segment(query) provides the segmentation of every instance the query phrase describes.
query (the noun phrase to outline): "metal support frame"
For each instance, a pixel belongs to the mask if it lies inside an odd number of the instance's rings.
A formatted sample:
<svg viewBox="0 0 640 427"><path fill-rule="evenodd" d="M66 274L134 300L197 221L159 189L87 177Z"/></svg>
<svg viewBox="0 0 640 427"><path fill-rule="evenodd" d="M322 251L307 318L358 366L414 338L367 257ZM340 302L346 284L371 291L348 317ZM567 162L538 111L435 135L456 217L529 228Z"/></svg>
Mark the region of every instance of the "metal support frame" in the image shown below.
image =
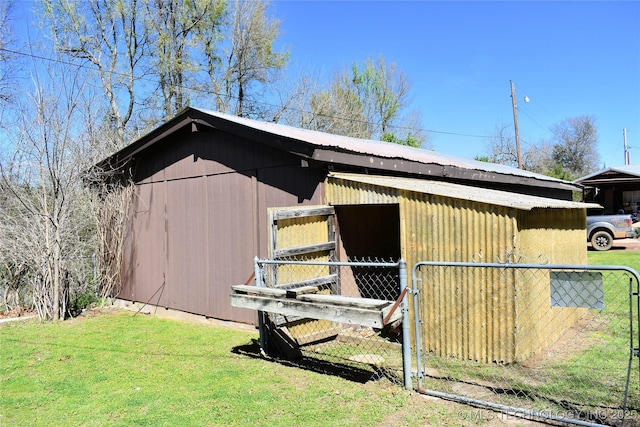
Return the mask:
<svg viewBox="0 0 640 427"><path fill-rule="evenodd" d="M628 398L633 357L638 357L640 369L640 335L638 336L638 340L634 340L634 331L633 327L634 323L634 303L635 301L636 313L636 324L640 326L640 289L633 289L633 282L632 278L629 278L629 321L630 327L629 356L625 389L625 394L623 408L624 409L623 420L626 415L626 411ZM640 329L637 333L640 334Z"/></svg>
<svg viewBox="0 0 640 427"><path fill-rule="evenodd" d="M545 413L507 406L457 395L439 392L434 390L426 390L422 388L422 380L425 375L422 368L421 325L420 307L418 301L418 283L421 282L416 273L421 266L448 267L497 268L532 269L583 271L595 270L602 271L625 271L634 276L636 283L640 284L640 274L632 268L623 266L547 264L486 263L468 262L425 262L416 263L412 269L412 293L414 297L414 330L415 334L417 371L415 375L417 379L417 389L420 393L458 402L468 404L490 408L508 414L525 417L531 417L592 427L601 426L601 424L551 415ZM640 368L640 289L633 289L633 278L629 277L629 299L630 347L626 385L623 407L624 415L626 415L632 363L634 356L638 358ZM634 302L636 307L634 320ZM638 327L634 330L634 321Z"/></svg>
<svg viewBox="0 0 640 427"><path fill-rule="evenodd" d="M399 274L401 302L402 318L402 336L403 376L405 388L409 390L413 389L411 364L411 353L409 307L406 293L411 292L407 290L407 269L406 262L402 259L395 263L385 262L350 262L320 261L295 261L273 260L265 260L254 257L254 266L256 286L261 287L265 287L266 285L261 273L261 266L270 264L281 265L319 265L333 267L377 267L398 268ZM259 310L258 315L258 327L259 331L261 352L265 354L268 336L264 319L265 313Z"/></svg>

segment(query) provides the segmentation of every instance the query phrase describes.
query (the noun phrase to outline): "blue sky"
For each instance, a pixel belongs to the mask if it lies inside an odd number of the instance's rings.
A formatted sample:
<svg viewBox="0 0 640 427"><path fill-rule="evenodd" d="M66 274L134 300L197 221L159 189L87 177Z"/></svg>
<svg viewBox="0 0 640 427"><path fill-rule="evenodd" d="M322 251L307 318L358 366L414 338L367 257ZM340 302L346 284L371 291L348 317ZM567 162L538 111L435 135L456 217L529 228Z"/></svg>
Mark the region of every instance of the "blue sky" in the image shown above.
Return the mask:
<svg viewBox="0 0 640 427"><path fill-rule="evenodd" d="M439 152L472 158L486 153L487 136L499 125L514 126L509 83L514 81L518 102L520 135L524 147L552 138L548 127L565 119L585 115L595 115L599 133L599 151L603 168L624 165L623 128L627 128L627 140L632 164L640 164L640 1L362 1L340 1L272 0L272 15L281 21L281 34L277 45L290 49L290 70L293 76L303 69L329 79L336 69L380 55L403 70L412 82L412 108L422 113L422 127L429 131L432 148ZM34 20L27 12L34 4L32 0L17 0L16 30L26 39L26 29ZM31 38L38 32L30 26Z"/></svg>
<svg viewBox="0 0 640 427"><path fill-rule="evenodd" d="M291 69L303 68L330 76L335 69L381 55L389 62L395 62L412 81L412 107L422 112L424 128L429 130L433 148L437 151L471 158L486 152L486 137L498 124L514 125L509 81L514 81L518 102L520 135L524 145L552 138L548 127L565 119L585 115L595 115L599 133L599 150L603 167L623 166L623 128L627 128L627 140L632 164L640 164L640 1L615 2L575 1L559 2L539 1L444 1L296 1L276 0L272 2L274 16L281 20L280 44L291 49Z"/></svg>

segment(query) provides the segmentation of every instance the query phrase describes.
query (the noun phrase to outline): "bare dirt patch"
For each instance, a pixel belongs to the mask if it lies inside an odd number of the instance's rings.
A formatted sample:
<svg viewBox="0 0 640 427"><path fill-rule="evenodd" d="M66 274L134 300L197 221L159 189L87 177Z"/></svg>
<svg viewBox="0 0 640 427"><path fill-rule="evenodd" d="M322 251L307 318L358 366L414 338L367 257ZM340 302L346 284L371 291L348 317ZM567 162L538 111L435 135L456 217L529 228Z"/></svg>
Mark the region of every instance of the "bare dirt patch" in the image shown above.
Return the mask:
<svg viewBox="0 0 640 427"><path fill-rule="evenodd" d="M588 348L595 344L593 336L593 332L606 329L606 322L601 318L597 317L591 313L587 312L571 327L564 332L560 338L522 363L524 367L528 368L545 367L551 360L555 361L562 360Z"/></svg>
<svg viewBox="0 0 640 427"><path fill-rule="evenodd" d="M523 427L546 426L550 424L501 413L484 408L476 407L415 392L411 392L410 401L404 406L386 417L379 425L395 427L421 425L456 426L463 427L480 426L492 427L519 426Z"/></svg>

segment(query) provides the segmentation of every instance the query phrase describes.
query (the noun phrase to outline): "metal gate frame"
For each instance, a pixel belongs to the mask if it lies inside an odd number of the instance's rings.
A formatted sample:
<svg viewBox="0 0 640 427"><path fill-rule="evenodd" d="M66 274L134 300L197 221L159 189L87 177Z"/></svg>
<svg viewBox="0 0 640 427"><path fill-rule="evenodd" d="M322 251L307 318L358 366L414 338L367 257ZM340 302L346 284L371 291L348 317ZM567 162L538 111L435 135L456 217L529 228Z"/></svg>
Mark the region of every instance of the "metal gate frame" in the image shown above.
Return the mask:
<svg viewBox="0 0 640 427"><path fill-rule="evenodd" d="M254 270L255 282L257 287L269 287L266 281L270 279L263 274L263 266L326 266L332 269L342 267L373 267L394 268L398 268L399 288L399 296L387 317L388 317L397 309L401 311L402 315L402 365L404 386L408 391L413 389L412 379L411 342L409 308L407 294L411 291L407 286L407 266L405 261L401 259L396 262L357 262L349 261L345 262L331 261L311 261L277 260L259 259L257 256L254 260ZM263 354L267 347L268 331L265 321L266 312L258 311L258 324L260 343Z"/></svg>
<svg viewBox="0 0 640 427"><path fill-rule="evenodd" d="M640 274L633 269L625 266L542 264L491 263L461 262L433 262L424 261L415 264L412 269L412 287L409 292L413 295L415 346L417 371L415 375L417 380L417 390L424 394L490 409L512 416L533 419L545 419L578 425L593 426L601 426L601 424L555 415L548 413L519 408L434 390L427 390L422 387L422 380L425 376L422 366L421 326L423 322L421 316L418 297L421 290L417 287L421 281L417 273L421 266L442 267L487 268L512 269L536 269L585 272L592 271L610 271L625 272L636 278L634 283L633 278L629 278L629 353L623 409L623 416L626 416L632 365L634 357L638 357L640 367Z"/></svg>

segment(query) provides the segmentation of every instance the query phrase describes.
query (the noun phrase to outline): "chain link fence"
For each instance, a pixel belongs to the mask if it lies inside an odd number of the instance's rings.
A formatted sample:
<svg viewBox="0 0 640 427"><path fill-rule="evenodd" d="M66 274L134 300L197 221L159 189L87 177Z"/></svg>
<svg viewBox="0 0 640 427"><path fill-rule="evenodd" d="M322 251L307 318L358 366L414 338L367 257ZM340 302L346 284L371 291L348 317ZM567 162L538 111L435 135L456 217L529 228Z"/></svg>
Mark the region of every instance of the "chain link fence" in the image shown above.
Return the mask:
<svg viewBox="0 0 640 427"><path fill-rule="evenodd" d="M269 312L267 307L260 315L261 347L270 354L308 368L318 369L362 381L374 380L385 378L402 385L403 375L402 321L403 308L400 300L401 286L399 263L374 260L364 260L344 262L303 261L293 260L255 260L257 286L286 291L294 299L283 297L278 304L304 304L303 312L274 308L279 312Z"/></svg>
<svg viewBox="0 0 640 427"><path fill-rule="evenodd" d="M625 267L606 267L455 263L425 263L414 266L412 288L415 319L414 337L417 353L418 388L426 393L522 415L571 422L584 425L640 425L640 372L638 332L638 273Z"/></svg>

